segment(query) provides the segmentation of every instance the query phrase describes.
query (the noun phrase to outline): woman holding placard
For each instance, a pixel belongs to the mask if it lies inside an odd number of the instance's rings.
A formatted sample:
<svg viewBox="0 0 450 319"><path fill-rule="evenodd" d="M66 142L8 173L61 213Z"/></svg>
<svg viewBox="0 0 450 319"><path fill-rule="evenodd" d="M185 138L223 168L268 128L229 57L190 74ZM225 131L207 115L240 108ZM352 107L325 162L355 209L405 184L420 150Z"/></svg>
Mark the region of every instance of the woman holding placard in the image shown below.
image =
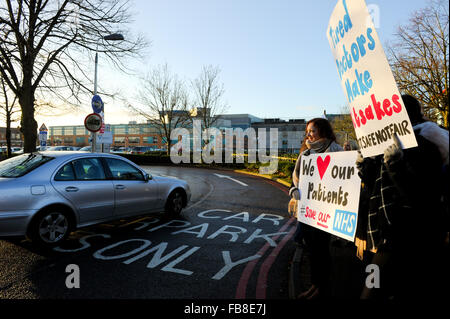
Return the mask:
<svg viewBox="0 0 450 319"><path fill-rule="evenodd" d="M301 232L301 237L303 237L307 248L310 253L311 267L311 281L312 285L309 289L298 296L300 298L314 299L320 296L326 295L329 288L331 258L329 251L330 234L307 225L298 223L299 229L297 233ZM298 188L300 172L301 157L316 153L335 152L343 150L341 146L336 143L336 137L328 120L323 118L315 118L307 122L306 129L306 139L305 144L307 149L299 154L292 176L294 186L290 190L290 196L298 200L301 200L301 193Z"/></svg>

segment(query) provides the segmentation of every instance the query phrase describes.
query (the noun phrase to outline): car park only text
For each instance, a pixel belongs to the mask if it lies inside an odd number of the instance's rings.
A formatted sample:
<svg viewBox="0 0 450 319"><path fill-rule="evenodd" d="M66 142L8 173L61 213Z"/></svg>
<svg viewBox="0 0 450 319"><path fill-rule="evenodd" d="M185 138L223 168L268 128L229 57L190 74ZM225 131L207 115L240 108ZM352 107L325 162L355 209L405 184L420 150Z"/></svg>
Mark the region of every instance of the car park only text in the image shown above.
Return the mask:
<svg viewBox="0 0 450 319"><path fill-rule="evenodd" d="M121 260L122 264L129 265L140 260L149 260L146 267L152 269L159 267L162 271L185 275L192 275L195 271L188 269L183 269L181 263L187 260L202 248L198 246L181 245L177 247L171 247L169 242L154 243L148 239L138 238L133 238L120 241L109 245L94 252L93 257L104 261ZM209 231L211 227L209 223L204 223L197 225L192 225L189 221L177 219L155 226L160 220L155 217L148 217L136 222L139 226L133 229L137 231L145 230L152 233L162 229L172 229L171 235L189 234L195 237L209 240L226 238L230 242L237 242L242 240L245 245L261 241L271 247L277 247L276 239L280 236L288 234L289 230L270 233L264 233L262 229L257 228L253 233L247 233L247 228L231 225L225 225L214 231ZM230 215L231 211L222 209L211 209L200 212L196 215L202 219L240 220L241 222L254 224L263 223L269 223L274 226L279 226L284 218L278 215L266 214L261 214L255 217L251 216L248 212L242 212ZM260 258L260 253L233 260L232 252L225 250L221 252L222 266L210 279L221 280L235 267ZM80 238L81 247L74 249L64 249L60 247L53 248L59 252L75 252L87 249L91 246L87 239L95 237L111 238L106 234L92 234ZM152 254L152 257L147 257Z"/></svg>

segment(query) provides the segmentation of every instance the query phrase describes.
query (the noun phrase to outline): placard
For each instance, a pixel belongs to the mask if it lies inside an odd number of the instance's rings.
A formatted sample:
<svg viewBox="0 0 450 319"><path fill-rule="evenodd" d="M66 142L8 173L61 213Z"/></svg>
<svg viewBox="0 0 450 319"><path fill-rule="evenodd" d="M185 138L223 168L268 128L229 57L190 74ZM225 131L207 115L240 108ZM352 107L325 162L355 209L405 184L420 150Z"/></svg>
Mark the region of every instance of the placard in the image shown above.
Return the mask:
<svg viewBox="0 0 450 319"><path fill-rule="evenodd" d="M298 220L301 222L350 241L354 240L357 223L360 191L361 182L355 163L357 155L357 151L347 151L345 152L338 152L314 154L307 156L302 156L301 163L299 181L299 187L301 194L301 198L298 205Z"/></svg>
<svg viewBox="0 0 450 319"><path fill-rule="evenodd" d="M386 148L393 143L392 137L395 132L405 148L415 147L417 144L411 124L376 30L364 0L339 0L331 16L326 34L329 42L338 72L341 84L348 101L358 143L364 157L375 156L383 153Z"/></svg>

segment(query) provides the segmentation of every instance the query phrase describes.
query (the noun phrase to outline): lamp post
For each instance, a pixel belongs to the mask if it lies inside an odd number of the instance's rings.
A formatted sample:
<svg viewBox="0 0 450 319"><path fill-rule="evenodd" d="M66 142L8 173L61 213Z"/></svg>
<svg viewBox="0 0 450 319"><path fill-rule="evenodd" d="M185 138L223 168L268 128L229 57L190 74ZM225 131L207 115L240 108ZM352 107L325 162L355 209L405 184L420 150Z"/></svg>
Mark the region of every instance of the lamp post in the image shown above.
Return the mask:
<svg viewBox="0 0 450 319"><path fill-rule="evenodd" d="M118 33L114 33L114 34L107 35L103 37L103 40L110 41L120 41L124 40L124 36L122 34ZM98 63L98 50L96 50L95 57L95 64L94 85L94 90L93 95L96 96L97 94L97 83ZM91 152L95 152L96 148L96 134L98 133L92 133L92 147ZM103 124L104 122L104 110L102 106L101 114L100 114L102 118ZM103 143L102 146L101 152L103 152ZM98 44L97 47L98 49Z"/></svg>

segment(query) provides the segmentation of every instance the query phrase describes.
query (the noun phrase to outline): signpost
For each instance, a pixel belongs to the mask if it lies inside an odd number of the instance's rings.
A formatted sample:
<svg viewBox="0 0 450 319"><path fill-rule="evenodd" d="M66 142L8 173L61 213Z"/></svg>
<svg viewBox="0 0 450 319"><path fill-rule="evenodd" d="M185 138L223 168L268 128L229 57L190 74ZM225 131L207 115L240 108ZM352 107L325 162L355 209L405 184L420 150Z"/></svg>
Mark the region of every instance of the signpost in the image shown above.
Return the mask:
<svg viewBox="0 0 450 319"><path fill-rule="evenodd" d="M92 148L91 152L96 152L96 133L100 130L103 123L102 118L99 114L95 113L90 113L92 114L87 115L84 122L85 128L91 132L92 134Z"/></svg>
<svg viewBox="0 0 450 319"><path fill-rule="evenodd" d="M39 139L41 148L45 148L47 146L47 142L48 130L44 123L43 123L39 129Z"/></svg>
<svg viewBox="0 0 450 319"><path fill-rule="evenodd" d="M87 115L84 121L85 128L91 132L96 133L94 132L98 132L101 128L102 124L102 119L100 115L96 113L92 113L88 115Z"/></svg>
<svg viewBox="0 0 450 319"><path fill-rule="evenodd" d="M101 126L98 130L94 131L90 131L92 132L91 136L92 142L92 152L96 152L96 146L98 137L98 133L103 134L104 130L104 104L100 96L96 94L96 92L95 92L93 98L92 96L91 105L94 113L92 114L96 114L100 116L101 120Z"/></svg>
<svg viewBox="0 0 450 319"><path fill-rule="evenodd" d="M94 112L100 115L102 119L102 125L99 131L95 133L94 132L93 140L95 137L97 143L101 144L101 150L103 153L104 149L104 145L108 140L109 142L109 138L108 136L104 137L105 129L104 108L104 103L99 95L95 94L92 99L91 105Z"/></svg>
<svg viewBox="0 0 450 319"><path fill-rule="evenodd" d="M92 108L94 113L100 114L101 113L104 111L104 104L100 96L98 95L94 95L91 102Z"/></svg>

